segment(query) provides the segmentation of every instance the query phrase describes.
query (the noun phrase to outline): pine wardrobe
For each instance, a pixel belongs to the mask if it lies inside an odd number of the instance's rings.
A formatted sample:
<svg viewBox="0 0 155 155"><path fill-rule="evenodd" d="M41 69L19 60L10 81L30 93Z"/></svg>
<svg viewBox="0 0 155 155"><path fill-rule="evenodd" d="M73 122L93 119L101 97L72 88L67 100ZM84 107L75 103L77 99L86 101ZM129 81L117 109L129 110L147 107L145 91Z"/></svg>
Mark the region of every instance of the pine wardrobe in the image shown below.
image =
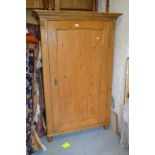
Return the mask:
<svg viewBox="0 0 155 155"><path fill-rule="evenodd" d="M112 79L113 54L114 48L114 33L116 18L122 14L118 13L106 13L66 11L36 10L37 13L40 20L41 40L43 72L46 112L47 136L49 139L54 136L57 135L81 130L101 126L108 127L110 122L110 107L111 101Z"/></svg>

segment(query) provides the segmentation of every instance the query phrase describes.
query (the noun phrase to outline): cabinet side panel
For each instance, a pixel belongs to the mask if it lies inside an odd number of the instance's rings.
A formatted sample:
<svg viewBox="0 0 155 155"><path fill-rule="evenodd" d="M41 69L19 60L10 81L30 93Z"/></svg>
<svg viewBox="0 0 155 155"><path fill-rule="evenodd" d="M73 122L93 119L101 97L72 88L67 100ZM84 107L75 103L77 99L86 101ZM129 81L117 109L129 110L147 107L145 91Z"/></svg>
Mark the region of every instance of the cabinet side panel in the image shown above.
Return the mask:
<svg viewBox="0 0 155 155"><path fill-rule="evenodd" d="M48 48L47 39L47 21L42 19L40 19L41 38L41 46L42 56L43 70L43 74L44 90L45 97L46 113L46 118L47 132L47 136L50 135L51 135L52 131L52 110L51 97L50 78L49 60Z"/></svg>
<svg viewBox="0 0 155 155"><path fill-rule="evenodd" d="M50 91L51 96L51 100L52 112L49 114L52 115L51 120L52 118L53 128L53 132L58 129L60 125L60 121L57 121L58 120L60 120L60 116L58 114L58 109L60 108L58 102L59 104L59 96L58 91L59 87L58 74L58 66L57 61L58 53L57 44L56 31L56 27L54 23L49 21L48 22L47 28L48 30L48 39L49 55L50 72L51 89L51 93ZM57 120L55 119L57 118Z"/></svg>
<svg viewBox="0 0 155 155"><path fill-rule="evenodd" d="M103 107L103 122L105 126L108 117L107 114L107 107L109 103L108 100L108 83L109 79L108 74L108 68L109 70L108 65L109 65L108 63L109 51L108 53L109 48L109 44L108 46L109 40L109 25L107 21L104 21L104 26L105 24L104 29L105 29L103 39L103 45L104 45L101 50L103 50L102 59L102 67L101 78L100 93L100 103L104 103L102 109Z"/></svg>
<svg viewBox="0 0 155 155"><path fill-rule="evenodd" d="M109 30L108 29L109 34L108 37L109 35L109 40L107 52L108 52L108 93L107 98L108 96L108 102L106 106L106 117L105 126L109 126L110 122L110 111L111 107L112 93L112 78L113 68L113 64L114 48L114 40L115 24L115 20L111 21L110 20L108 28Z"/></svg>

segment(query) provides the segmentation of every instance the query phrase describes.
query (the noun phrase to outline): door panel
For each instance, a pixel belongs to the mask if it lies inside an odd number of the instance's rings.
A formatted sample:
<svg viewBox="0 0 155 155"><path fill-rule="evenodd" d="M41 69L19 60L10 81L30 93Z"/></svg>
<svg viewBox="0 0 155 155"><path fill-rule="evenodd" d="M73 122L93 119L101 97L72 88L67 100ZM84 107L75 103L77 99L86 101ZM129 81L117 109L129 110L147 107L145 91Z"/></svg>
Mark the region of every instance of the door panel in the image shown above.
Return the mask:
<svg viewBox="0 0 155 155"><path fill-rule="evenodd" d="M53 122L53 126L54 132L60 132L79 128L104 122L105 106L107 99L107 67L108 55L106 51L107 45L107 31L104 30L106 26L101 23L103 22L97 22L91 26L91 21L87 22L80 22L78 27L71 27L77 23L72 21L66 22L58 22L58 24L53 22L49 22L48 26L51 37L48 38L49 44L50 65L52 98L52 102Z"/></svg>

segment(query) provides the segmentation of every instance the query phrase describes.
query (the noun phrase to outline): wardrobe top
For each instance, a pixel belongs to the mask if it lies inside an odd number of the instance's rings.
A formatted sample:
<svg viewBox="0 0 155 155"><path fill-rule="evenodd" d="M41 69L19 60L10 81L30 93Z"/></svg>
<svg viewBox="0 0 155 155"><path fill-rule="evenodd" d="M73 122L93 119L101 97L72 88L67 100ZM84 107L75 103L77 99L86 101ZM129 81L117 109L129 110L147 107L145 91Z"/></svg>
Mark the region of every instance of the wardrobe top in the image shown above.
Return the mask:
<svg viewBox="0 0 155 155"><path fill-rule="evenodd" d="M104 19L109 20L116 19L121 15L123 14L121 13L103 13L83 11L60 11L44 10L36 10L33 12L36 12L40 19L41 18L48 19L52 20L57 19L61 20L66 19Z"/></svg>

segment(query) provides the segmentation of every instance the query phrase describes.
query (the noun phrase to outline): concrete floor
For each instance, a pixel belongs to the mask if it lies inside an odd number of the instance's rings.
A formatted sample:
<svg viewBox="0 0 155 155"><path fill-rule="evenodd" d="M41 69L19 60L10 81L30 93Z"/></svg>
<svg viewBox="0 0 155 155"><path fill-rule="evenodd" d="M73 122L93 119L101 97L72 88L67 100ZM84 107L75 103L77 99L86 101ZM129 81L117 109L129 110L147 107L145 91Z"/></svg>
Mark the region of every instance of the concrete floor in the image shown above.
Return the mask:
<svg viewBox="0 0 155 155"><path fill-rule="evenodd" d="M42 140L43 143L46 147L46 151L39 151L31 155L127 155L129 154L129 150L121 148L119 143L120 139L118 135L116 135L112 132L110 128L109 129L105 129L101 127L99 128L91 129L74 133L69 134L61 135L54 137L53 141L51 142L47 142L46 137L43 137ZM62 149L61 145L66 142L68 142L71 144L70 148L66 149Z"/></svg>

